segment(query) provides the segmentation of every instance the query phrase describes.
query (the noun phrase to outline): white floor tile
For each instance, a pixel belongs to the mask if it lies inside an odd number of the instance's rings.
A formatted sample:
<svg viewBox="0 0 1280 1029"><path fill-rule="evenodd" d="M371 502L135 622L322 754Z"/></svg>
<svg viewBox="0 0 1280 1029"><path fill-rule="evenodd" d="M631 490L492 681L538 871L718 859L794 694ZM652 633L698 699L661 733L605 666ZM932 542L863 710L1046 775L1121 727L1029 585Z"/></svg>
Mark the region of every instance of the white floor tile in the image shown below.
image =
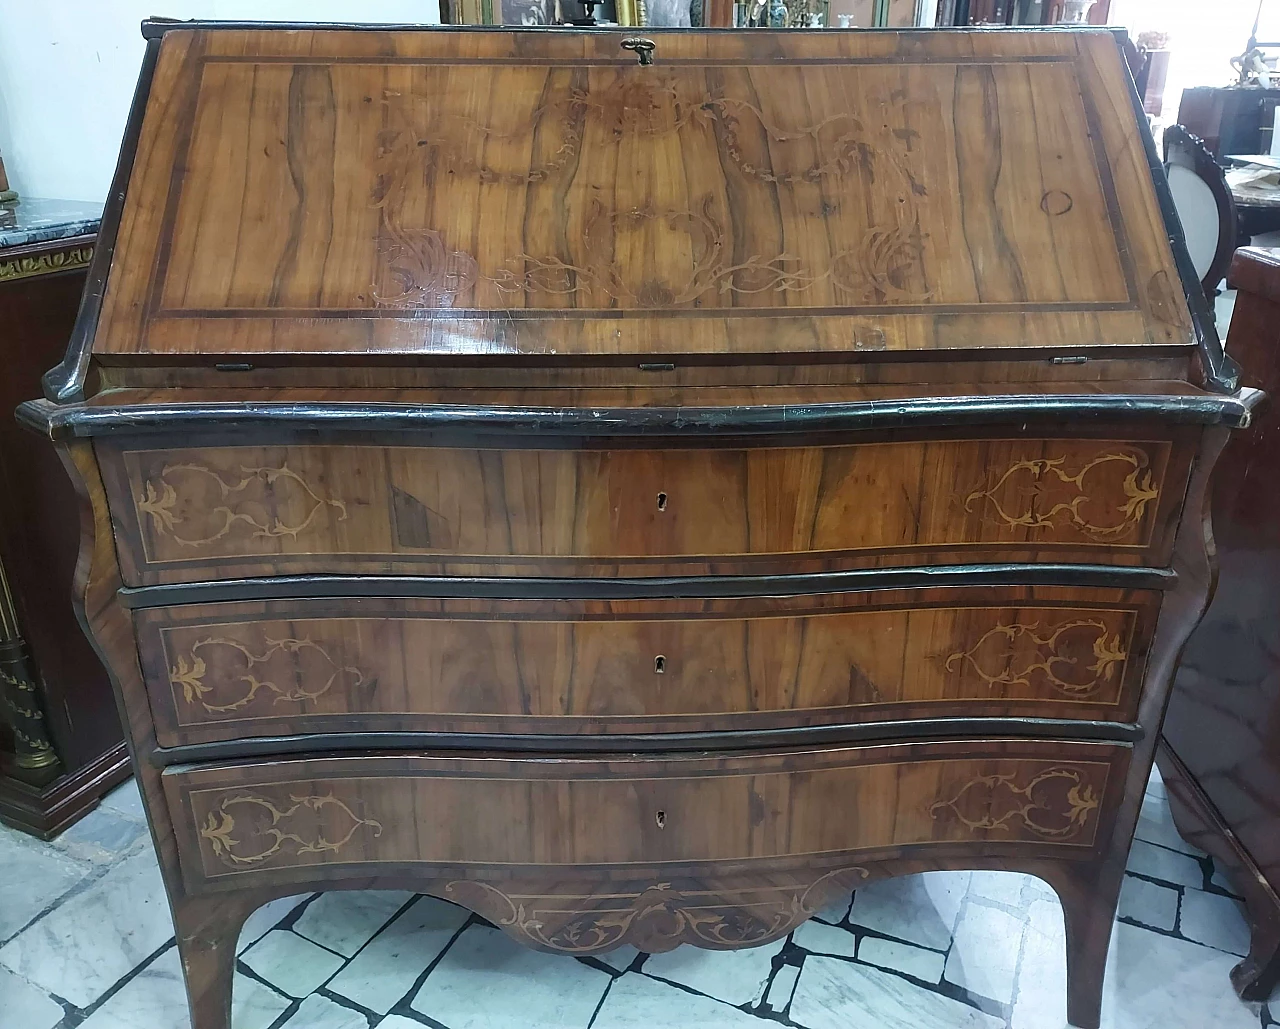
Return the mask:
<svg viewBox="0 0 1280 1029"><path fill-rule="evenodd" d="M1177 919L1179 896L1175 889L1126 875L1122 885L1118 913L1120 917L1132 919L1146 926L1171 931L1175 928Z"/></svg>
<svg viewBox="0 0 1280 1029"><path fill-rule="evenodd" d="M272 929L300 904L308 898L310 893L275 899L259 908L247 918L242 928L237 945L237 953L241 953Z"/></svg>
<svg viewBox="0 0 1280 1029"><path fill-rule="evenodd" d="M825 906L815 912L815 917L823 921L834 924L842 921L849 913L853 897L853 891L845 891L833 897Z"/></svg>
<svg viewBox="0 0 1280 1029"><path fill-rule="evenodd" d="M809 957L804 962L790 1008L790 1019L806 1029L918 1029L1003 1029L1004 1022L954 1000L913 985L900 977L862 965L827 957Z"/></svg>
<svg viewBox="0 0 1280 1029"><path fill-rule="evenodd" d="M180 961L175 947L170 948L135 976L82 1023L82 1029L190 1029L189 1011L184 990Z"/></svg>
<svg viewBox="0 0 1280 1029"><path fill-rule="evenodd" d="M1151 773L1146 789L1147 794L1163 797L1167 794L1158 766L1153 765Z"/></svg>
<svg viewBox="0 0 1280 1029"><path fill-rule="evenodd" d="M71 889L93 871L92 866L66 856L47 844L43 844L5 826L0 825L0 913L0 942L9 939L46 908Z"/></svg>
<svg viewBox="0 0 1280 1029"><path fill-rule="evenodd" d="M1000 904L1018 910L1025 910L1032 899L1042 898L1048 887L1032 876L1019 873L1003 871L976 871L971 874L968 895Z"/></svg>
<svg viewBox="0 0 1280 1029"><path fill-rule="evenodd" d="M1163 846L1173 850L1197 857L1203 856L1203 852L1185 841L1175 827L1166 799L1162 796L1147 794L1143 800L1140 817L1135 834L1136 839Z"/></svg>
<svg viewBox="0 0 1280 1029"><path fill-rule="evenodd" d="M284 1029L368 1029L368 1021L364 1015L316 994L306 998L295 1013L284 1024Z"/></svg>
<svg viewBox="0 0 1280 1029"><path fill-rule="evenodd" d="M611 951L594 955L597 960L601 961L620 972L629 968L640 953L636 947L625 944Z"/></svg>
<svg viewBox="0 0 1280 1029"><path fill-rule="evenodd" d="M901 940L944 951L949 945L971 877L970 872L934 872L880 881L861 888L856 892L849 918L852 923Z"/></svg>
<svg viewBox="0 0 1280 1029"><path fill-rule="evenodd" d="M1194 941L1240 956L1245 956L1249 951L1250 935L1242 904L1230 898L1188 889L1184 894L1179 927L1182 935Z"/></svg>
<svg viewBox="0 0 1280 1029"><path fill-rule="evenodd" d="M1258 1029L1258 1006L1241 1003L1230 986L1229 971L1238 958L1223 952L1121 923L1115 926L1105 979L1102 1029ZM1018 991L1013 1010L1012 1029L1065 1029L1066 979L1060 908L1035 905L1019 972Z"/></svg>
<svg viewBox="0 0 1280 1029"><path fill-rule="evenodd" d="M375 1023L377 1029L423 1029L423 1023L400 1015L390 1015Z"/></svg>
<svg viewBox="0 0 1280 1029"><path fill-rule="evenodd" d="M1105 988L1102 1029L1255 1029L1259 1024L1258 1005L1245 1005L1235 995L1228 976L1237 959L1232 955L1120 923L1115 927Z"/></svg>
<svg viewBox="0 0 1280 1029"><path fill-rule="evenodd" d="M287 930L272 930L242 955L241 959L260 977L290 997L302 998L316 990L335 974L343 964L342 958Z"/></svg>
<svg viewBox="0 0 1280 1029"><path fill-rule="evenodd" d="M236 973L233 984L232 1029L268 1029L289 1006L291 1002L288 998L248 976Z"/></svg>
<svg viewBox="0 0 1280 1029"><path fill-rule="evenodd" d="M1237 897L1241 896L1236 886L1224 873L1221 869L1217 861L1213 861L1214 871L1211 880L1212 885L1229 893Z"/></svg>
<svg viewBox="0 0 1280 1029"><path fill-rule="evenodd" d="M19 978L7 970L0 967L0 1029L50 1029L63 1019L63 1008L37 987Z"/></svg>
<svg viewBox="0 0 1280 1029"><path fill-rule="evenodd" d="M328 985L328 989L380 1014L386 1013L410 991L422 973L444 949L469 916L467 911L432 897L421 897L407 910L375 937Z"/></svg>
<svg viewBox="0 0 1280 1029"><path fill-rule="evenodd" d="M454 1029L585 1029L612 979L609 974L566 956L549 955L523 947L498 930L474 924L459 937L428 976L411 1005L414 1009Z"/></svg>
<svg viewBox="0 0 1280 1029"><path fill-rule="evenodd" d="M772 959L784 946L785 938L766 945L735 951L713 951L684 945L674 950L650 956L642 967L642 973L684 985L698 992L735 1006L757 1003L762 997L772 970ZM843 932L824 925L829 931Z"/></svg>
<svg viewBox="0 0 1280 1029"><path fill-rule="evenodd" d="M1010 1029L1061 1029L1065 1019L1066 976L1065 953L1065 930L1061 905L1053 900L1034 901L1029 910L1018 969Z"/></svg>
<svg viewBox="0 0 1280 1029"><path fill-rule="evenodd" d="M926 983L937 984L943 977L945 957L942 953L875 937L866 936L860 941L858 959L865 963L904 973Z"/></svg>
<svg viewBox="0 0 1280 1029"><path fill-rule="evenodd" d="M412 898L413 893L384 891L333 891L323 894L310 904L293 925L295 932L327 948L350 958Z"/></svg>
<svg viewBox="0 0 1280 1029"><path fill-rule="evenodd" d="M971 900L965 904L945 966L945 980L974 994L1006 1004L1012 1000L1019 952L1026 922L999 909Z"/></svg>
<svg viewBox="0 0 1280 1029"><path fill-rule="evenodd" d="M131 778L105 796L101 802L100 807L111 810L136 820L145 821L145 814L139 788L135 778Z"/></svg>
<svg viewBox="0 0 1280 1029"><path fill-rule="evenodd" d="M1201 889L1203 885L1203 873L1200 865L1193 857L1139 840L1135 840L1127 864L1127 870L1166 882Z"/></svg>
<svg viewBox="0 0 1280 1029"><path fill-rule="evenodd" d="M792 936L792 940L796 945L810 953L854 958L856 948L856 937L850 931L810 920L797 927Z"/></svg>
<svg viewBox="0 0 1280 1029"><path fill-rule="evenodd" d="M152 962L81 1024L91 1029L190 1029L189 1012L177 949L171 948ZM247 976L236 975L233 986L232 1029L267 1029L289 1007L290 1000Z"/></svg>
<svg viewBox="0 0 1280 1029"><path fill-rule="evenodd" d="M150 848L127 858L85 889L35 923L0 950L0 963L55 994L85 1009L173 936L173 928L158 865Z"/></svg>
<svg viewBox="0 0 1280 1029"><path fill-rule="evenodd" d="M767 1007L773 1011L782 1013L790 1002L801 966L788 964L779 968L769 986L765 1001Z"/></svg>
<svg viewBox="0 0 1280 1029"><path fill-rule="evenodd" d="M133 846L148 830L142 822L99 806L70 827L53 842L54 847L73 858L98 864L108 864L114 862Z"/></svg>
<svg viewBox="0 0 1280 1029"><path fill-rule="evenodd" d="M770 1024L720 1002L694 995L636 973L626 973L613 984L593 1024L593 1029L709 1029L766 1029Z"/></svg>

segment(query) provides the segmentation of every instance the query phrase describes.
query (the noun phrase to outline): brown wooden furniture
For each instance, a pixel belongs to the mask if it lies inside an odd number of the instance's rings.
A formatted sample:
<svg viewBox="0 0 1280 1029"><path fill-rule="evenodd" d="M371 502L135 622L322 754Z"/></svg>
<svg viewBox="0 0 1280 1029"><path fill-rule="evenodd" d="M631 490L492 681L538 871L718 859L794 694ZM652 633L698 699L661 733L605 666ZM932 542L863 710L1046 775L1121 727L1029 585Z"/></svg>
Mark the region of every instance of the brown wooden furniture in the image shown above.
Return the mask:
<svg viewBox="0 0 1280 1029"><path fill-rule="evenodd" d="M116 679L171 896L197 1029L225 1029L237 928L256 905L298 890L402 885L466 903L526 943L559 953L753 945L785 934L839 888L929 868L1017 868L1046 878L1065 903L1072 1020L1097 1027L1106 944L1175 658L1211 586L1202 501L1215 455L1261 394L1236 388L1184 250L1170 250L1169 195L1114 35L1107 31L903 33L274 30L148 23L148 55L106 237L74 346L21 418L60 443L84 496L85 536L78 585L85 621Z"/></svg>
<svg viewBox="0 0 1280 1029"><path fill-rule="evenodd" d="M1192 635L1177 671L1159 761L1176 824L1187 839L1212 855L1246 903L1252 934L1251 954L1232 971L1233 983L1245 999L1267 999L1280 978L1280 805L1274 785L1280 749L1276 726L1280 708L1280 647L1277 642L1280 606L1280 527L1276 450L1280 411L1271 404L1225 449L1213 482L1212 505L1220 571L1217 592L1200 627ZM1280 387L1280 352L1276 331L1280 321L1280 251L1249 248L1237 251L1227 280L1238 292L1228 336L1228 348L1245 370L1246 382L1260 387Z"/></svg>
<svg viewBox="0 0 1280 1029"><path fill-rule="evenodd" d="M1280 99L1280 89L1245 86L1203 87L1184 88L1180 101L1177 121L1190 132L1201 138L1214 157L1220 159L1233 154L1264 154L1269 152L1275 105Z"/></svg>
<svg viewBox="0 0 1280 1029"><path fill-rule="evenodd" d="M34 440L11 419L0 420L0 821L47 840L94 807L103 794L130 774L122 730L106 672L79 630L67 585L75 566L80 532L76 497L53 448ZM65 351L80 301L97 225L97 212L89 205L28 198L0 206L0 267L0 362L0 406L9 411L39 389L42 372Z"/></svg>

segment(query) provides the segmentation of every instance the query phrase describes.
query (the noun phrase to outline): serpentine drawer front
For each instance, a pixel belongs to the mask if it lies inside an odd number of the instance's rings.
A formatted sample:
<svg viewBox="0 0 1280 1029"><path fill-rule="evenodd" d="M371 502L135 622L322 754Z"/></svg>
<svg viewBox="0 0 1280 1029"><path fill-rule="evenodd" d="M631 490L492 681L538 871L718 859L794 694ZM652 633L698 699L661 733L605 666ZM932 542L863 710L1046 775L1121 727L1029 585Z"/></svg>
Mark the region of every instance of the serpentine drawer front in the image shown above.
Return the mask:
<svg viewBox="0 0 1280 1029"><path fill-rule="evenodd" d="M883 877L946 869L1017 870L1046 880L1063 901L1070 1024L1098 1029L1108 942L1174 664L1211 591L1205 500L1216 455L1262 399L1220 349L1116 35L1110 31L646 31L277 27L147 22L148 56L72 346L19 418L58 443L84 502L76 603L118 691L175 921L195 1029L229 1029L237 934L248 914L279 896L327 888L427 891L468 907L527 945L561 953L748 946L783 937L837 894Z"/></svg>
<svg viewBox="0 0 1280 1029"><path fill-rule="evenodd" d="M978 560L1082 560L1098 563L1165 565L1192 452L1167 440L995 438L839 446L655 450L487 450L432 447L264 446L119 450L99 444L114 510L121 519L120 556L127 583L134 584L278 573L400 571L423 574L627 575L807 571L870 565L913 565Z"/></svg>
<svg viewBox="0 0 1280 1029"><path fill-rule="evenodd" d="M757 729L894 719L1005 715L1133 721L1159 600L1153 591L1027 588L900 590L746 600L557 602L362 598L228 603L137 611L141 659L161 745L333 731L432 731L514 733L632 733Z"/></svg>
<svg viewBox="0 0 1280 1029"><path fill-rule="evenodd" d="M376 873L404 865L550 872L572 878L574 868L759 862L946 844L1030 844L1086 852L1099 842L1105 805L1113 803L1130 755L1125 746L1052 742L969 741L823 749L736 756L627 759L402 756L332 758L170 769L163 777L177 832L185 878L193 888L230 886L238 879L289 881Z"/></svg>

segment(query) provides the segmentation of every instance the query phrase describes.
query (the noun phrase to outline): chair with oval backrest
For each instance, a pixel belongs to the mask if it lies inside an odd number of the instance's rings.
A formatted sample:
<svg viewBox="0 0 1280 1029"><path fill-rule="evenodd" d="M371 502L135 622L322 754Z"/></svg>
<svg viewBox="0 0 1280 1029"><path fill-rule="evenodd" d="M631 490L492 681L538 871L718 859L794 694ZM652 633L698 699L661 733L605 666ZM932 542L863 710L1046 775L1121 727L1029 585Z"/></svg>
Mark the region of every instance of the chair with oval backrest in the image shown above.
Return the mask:
<svg viewBox="0 0 1280 1029"><path fill-rule="evenodd" d="M1234 200L1226 182L1224 170L1214 159L1202 140L1180 125L1168 126L1164 135L1165 167L1175 207L1183 228L1189 253L1211 308L1237 244L1237 216Z"/></svg>

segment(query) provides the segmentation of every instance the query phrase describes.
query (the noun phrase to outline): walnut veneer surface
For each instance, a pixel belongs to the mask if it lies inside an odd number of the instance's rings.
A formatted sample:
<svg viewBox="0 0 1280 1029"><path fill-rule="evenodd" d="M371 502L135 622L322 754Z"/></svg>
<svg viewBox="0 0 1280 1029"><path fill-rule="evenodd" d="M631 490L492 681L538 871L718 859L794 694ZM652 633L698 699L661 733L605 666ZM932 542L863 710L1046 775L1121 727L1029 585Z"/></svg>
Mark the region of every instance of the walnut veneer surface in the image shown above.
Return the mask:
<svg viewBox="0 0 1280 1029"><path fill-rule="evenodd" d="M612 32L285 28L147 22L148 56L82 317L66 359L19 418L58 441L84 502L77 594L84 623L115 679L174 912L196 1029L226 1029L235 933L256 905L297 890L405 886L462 902L530 945L562 953L754 945L788 932L839 889L925 868L1019 868L1052 883L1066 910L1071 1020L1096 1028L1109 928L1177 652L1206 604L1213 579L1203 501L1215 456L1262 396L1239 387L1206 314L1115 36L1109 32L655 32L646 65Z"/></svg>

